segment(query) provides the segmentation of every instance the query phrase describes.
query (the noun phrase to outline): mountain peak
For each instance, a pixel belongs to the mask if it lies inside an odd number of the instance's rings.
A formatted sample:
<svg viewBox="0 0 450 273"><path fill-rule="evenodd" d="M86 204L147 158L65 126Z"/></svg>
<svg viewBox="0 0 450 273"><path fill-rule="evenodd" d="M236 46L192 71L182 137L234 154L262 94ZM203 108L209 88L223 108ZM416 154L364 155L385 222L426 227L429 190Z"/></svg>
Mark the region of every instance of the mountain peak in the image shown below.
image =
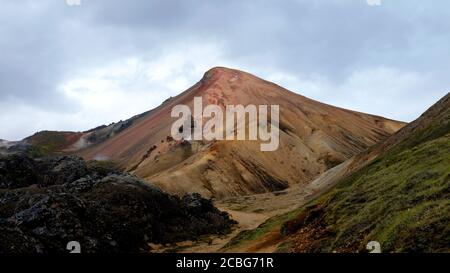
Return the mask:
<svg viewBox="0 0 450 273"><path fill-rule="evenodd" d="M203 76L202 81L208 81L212 79L212 78L216 79L220 78L234 75L242 73L242 71L225 67L216 66L218 67L214 67L206 71Z"/></svg>
<svg viewBox="0 0 450 273"><path fill-rule="evenodd" d="M246 76L251 75L245 72L235 69L224 67L217 66L210 69L206 71L201 79L198 83L193 94L198 95L209 97L211 96L215 98L214 100L218 99L218 97L223 97L224 93L228 93L231 97L235 90L239 90L242 89L238 87L242 81ZM214 101L209 103L215 103Z"/></svg>
<svg viewBox="0 0 450 273"><path fill-rule="evenodd" d="M242 72L236 69L227 67L219 66L215 66L206 71L205 74L208 73L212 72L212 73L216 72L223 73Z"/></svg>

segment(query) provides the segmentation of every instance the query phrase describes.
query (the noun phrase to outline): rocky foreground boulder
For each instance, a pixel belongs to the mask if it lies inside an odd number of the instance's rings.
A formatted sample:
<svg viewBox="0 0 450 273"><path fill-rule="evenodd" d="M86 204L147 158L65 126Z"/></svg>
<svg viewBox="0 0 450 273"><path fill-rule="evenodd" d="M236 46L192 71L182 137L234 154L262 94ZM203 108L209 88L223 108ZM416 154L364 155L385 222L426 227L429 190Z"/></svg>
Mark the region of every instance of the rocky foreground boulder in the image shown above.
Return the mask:
<svg viewBox="0 0 450 273"><path fill-rule="evenodd" d="M83 253L127 253L146 252L150 250L149 243L169 243L184 240L194 240L199 236L205 234L218 234L227 233L235 222L231 220L228 214L215 208L210 200L203 199L199 194L187 195L181 198L164 193L159 189L129 174L118 171L109 164L94 161L87 163L78 157L68 156L35 159L21 153L9 155L0 155L0 253L49 253L68 252L65 247L69 241L79 241Z"/></svg>

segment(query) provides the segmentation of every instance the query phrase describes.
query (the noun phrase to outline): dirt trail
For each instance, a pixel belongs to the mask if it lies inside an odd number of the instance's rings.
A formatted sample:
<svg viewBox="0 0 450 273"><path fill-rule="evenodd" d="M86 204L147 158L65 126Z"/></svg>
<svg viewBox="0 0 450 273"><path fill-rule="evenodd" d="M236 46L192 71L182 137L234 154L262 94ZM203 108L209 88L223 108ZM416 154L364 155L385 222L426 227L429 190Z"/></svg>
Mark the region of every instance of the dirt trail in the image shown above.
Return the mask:
<svg viewBox="0 0 450 273"><path fill-rule="evenodd" d="M206 242L201 242L194 244L189 247L183 249L179 252L186 253L190 252L201 253L220 252L220 249L240 232L244 230L249 230L253 229L257 227L262 223L270 217L264 214L239 211L235 211L224 208L218 208L225 211L226 211L230 214L232 218L238 221L238 225L234 228L233 232L222 237L217 237L215 238L211 236L210 238L211 245L208 241Z"/></svg>

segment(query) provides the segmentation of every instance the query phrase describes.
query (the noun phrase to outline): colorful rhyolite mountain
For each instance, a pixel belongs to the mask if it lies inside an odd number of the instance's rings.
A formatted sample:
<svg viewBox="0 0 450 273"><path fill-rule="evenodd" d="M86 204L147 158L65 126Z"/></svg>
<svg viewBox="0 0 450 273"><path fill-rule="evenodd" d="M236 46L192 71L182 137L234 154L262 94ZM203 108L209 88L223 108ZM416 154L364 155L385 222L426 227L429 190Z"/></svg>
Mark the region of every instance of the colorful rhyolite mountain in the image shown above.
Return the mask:
<svg viewBox="0 0 450 273"><path fill-rule="evenodd" d="M220 67L209 69L199 82L179 95L167 100L160 106L150 111L121 122L99 127L86 132L40 132L26 139L28 143L36 145L49 153L75 153L87 159L110 160L117 162L123 169L143 178L169 192L179 194L197 192L204 196L220 198L282 190L292 185L306 183L333 167L385 139L404 126L404 123L376 116L343 109L315 101L287 90L277 85L242 71ZM202 97L203 105L216 104L223 108L227 105L280 105L280 141L279 148L272 152L261 152L259 141L228 141L224 140L206 141L176 141L171 136L171 127L176 118L171 118L171 111L174 106L184 104L192 108L194 97Z"/></svg>

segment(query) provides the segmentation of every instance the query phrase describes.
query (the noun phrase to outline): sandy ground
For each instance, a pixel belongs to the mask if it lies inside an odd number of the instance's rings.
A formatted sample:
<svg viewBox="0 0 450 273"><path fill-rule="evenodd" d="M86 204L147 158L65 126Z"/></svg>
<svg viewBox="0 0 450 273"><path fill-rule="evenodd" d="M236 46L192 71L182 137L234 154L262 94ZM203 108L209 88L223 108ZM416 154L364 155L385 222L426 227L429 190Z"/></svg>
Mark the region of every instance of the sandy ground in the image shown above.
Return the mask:
<svg viewBox="0 0 450 273"><path fill-rule="evenodd" d="M222 236L216 235L200 237L198 241L186 241L167 246L157 245L151 245L155 253L166 252L191 253L205 253L220 252L220 249L241 231L253 229L255 228L270 217L261 213L256 213L240 211L235 211L228 208L219 207L220 210L228 212L238 223L233 229L231 233Z"/></svg>

